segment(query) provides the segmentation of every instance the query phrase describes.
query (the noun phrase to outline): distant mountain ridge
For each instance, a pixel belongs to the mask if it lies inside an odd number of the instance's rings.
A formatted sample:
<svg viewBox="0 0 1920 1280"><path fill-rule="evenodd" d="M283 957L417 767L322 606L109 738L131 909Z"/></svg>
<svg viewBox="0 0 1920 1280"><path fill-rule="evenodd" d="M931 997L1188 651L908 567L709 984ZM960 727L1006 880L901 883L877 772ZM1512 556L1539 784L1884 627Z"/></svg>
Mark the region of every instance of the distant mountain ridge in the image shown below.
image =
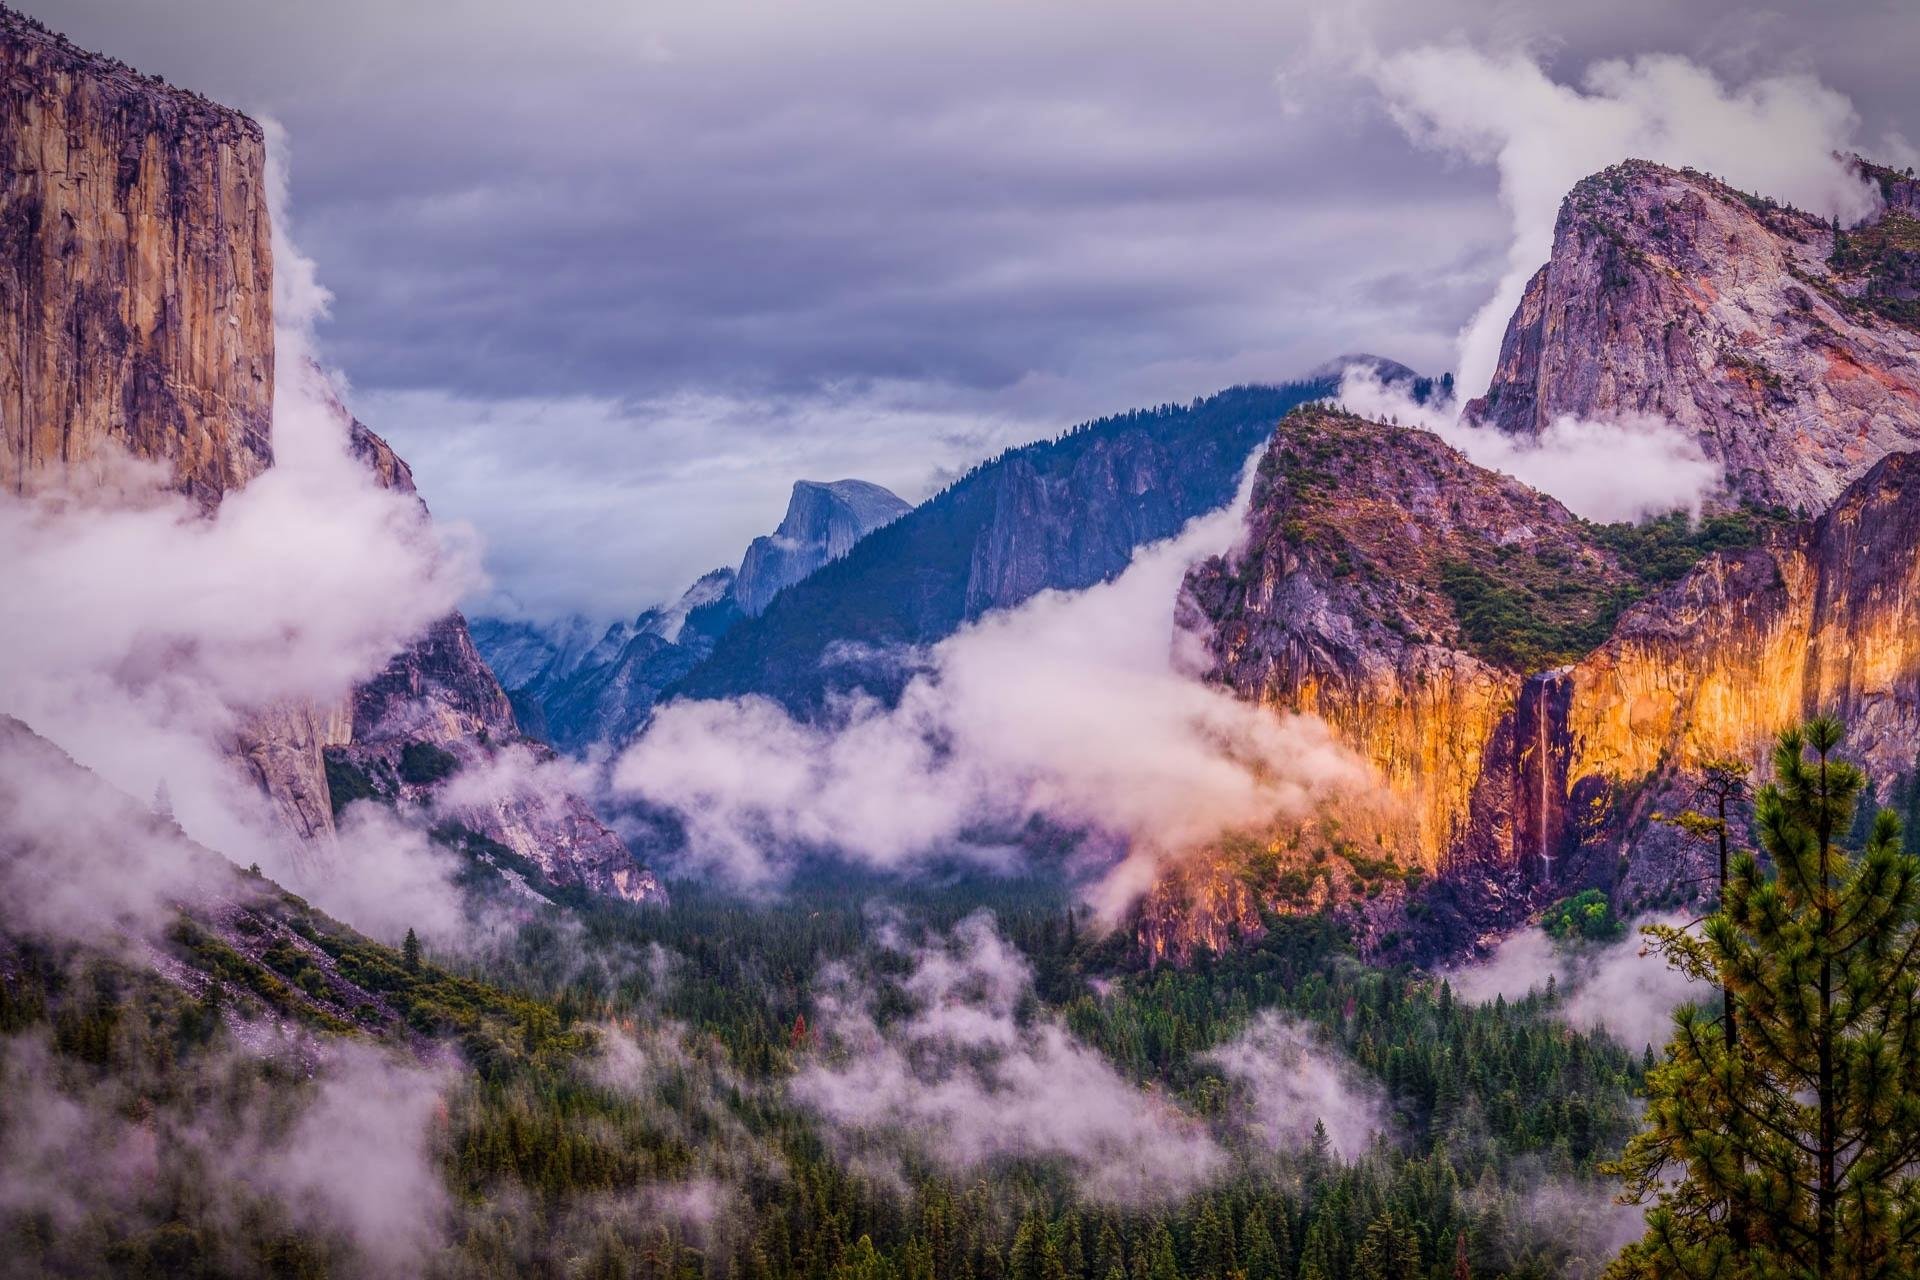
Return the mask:
<svg viewBox="0 0 1920 1280"><path fill-rule="evenodd" d="M1229 502L1247 457L1291 408L1336 394L1344 370L1359 363L1425 397L1443 385L1379 357L1353 354L1329 363L1299 382L1238 387L1188 403L1113 415L989 459L916 509L865 481L798 482L780 528L750 545L737 574L723 569L705 577L676 605L609 628L583 661L578 620L550 626L484 618L474 621L475 641L492 662L519 678L508 684L522 723L565 750L626 740L643 728L655 704L673 697L769 696L802 713L822 708L830 694L858 687L887 698L900 688L914 648L937 642L988 610L1013 606L1046 589L1080 590L1118 575L1140 545L1173 535L1189 520ZM685 635L660 624L668 616L684 618Z"/></svg>
<svg viewBox="0 0 1920 1280"><path fill-rule="evenodd" d="M482 618L474 623L475 642L496 668L513 673L504 679L517 714L530 731L567 750L624 741L643 725L663 691L706 659L719 639L740 619L759 615L780 593L846 554L864 538L910 510L909 504L881 485L848 478L834 482L800 481L794 483L786 512L774 533L753 539L736 570L722 567L702 576L673 603L647 610L631 621L618 621L599 633L587 619L573 616L546 627L528 621Z"/></svg>
<svg viewBox="0 0 1920 1280"><path fill-rule="evenodd" d="M1015 448L991 459L815 574L781 593L762 615L729 629L706 660L665 691L667 696L712 698L761 693L803 713L820 708L831 693L858 687L889 697L903 684L902 651L939 641L988 610L1016 605L1044 589L1082 589L1118 575L1140 545L1173 535L1191 518L1227 504L1248 456L1289 410L1338 391L1339 375L1332 372L1307 380L1276 385L1236 387L1206 398L1093 420L1050 440Z"/></svg>

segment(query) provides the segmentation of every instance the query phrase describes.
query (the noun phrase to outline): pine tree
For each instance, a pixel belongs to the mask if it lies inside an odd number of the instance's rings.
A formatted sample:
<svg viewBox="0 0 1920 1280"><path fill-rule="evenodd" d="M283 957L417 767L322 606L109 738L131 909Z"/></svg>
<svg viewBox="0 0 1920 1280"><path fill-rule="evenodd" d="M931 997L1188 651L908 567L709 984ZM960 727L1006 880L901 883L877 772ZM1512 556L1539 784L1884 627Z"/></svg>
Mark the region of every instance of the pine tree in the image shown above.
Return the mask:
<svg viewBox="0 0 1920 1280"><path fill-rule="evenodd" d="M1774 780L1755 799L1755 824L1770 866L1745 851L1734 857L1723 905L1698 935L1662 925L1648 930L1673 964L1689 976L1725 986L1740 1014L1739 1040L1730 1044L1721 1021L1683 1008L1664 1061L1648 1076L1647 1126L1616 1166L1634 1199L1653 1202L1646 1235L1614 1264L1619 1276L1886 1277L1920 1274L1920 1178L1920 1008L1912 962L1920 952L1920 861L1902 851L1898 818L1881 812L1858 859L1840 846L1866 781L1858 766L1832 758L1842 734L1837 721L1821 719L1782 734L1773 755Z"/></svg>
<svg viewBox="0 0 1920 1280"><path fill-rule="evenodd" d="M1191 1280L1224 1280L1226 1271L1231 1264L1220 1219L1213 1202L1209 1200L1204 1203L1193 1230L1186 1274Z"/></svg>
<svg viewBox="0 0 1920 1280"><path fill-rule="evenodd" d="M1042 1280L1042 1241L1045 1237L1045 1226L1037 1217L1030 1215L1021 1222L1014 1238L1009 1255L1009 1280Z"/></svg>
<svg viewBox="0 0 1920 1280"><path fill-rule="evenodd" d="M1385 1211L1374 1218L1368 1225L1357 1255L1355 1269L1358 1280L1398 1280L1419 1275L1421 1271L1418 1239L1410 1229L1399 1224L1390 1211Z"/></svg>
<svg viewBox="0 0 1920 1280"><path fill-rule="evenodd" d="M1177 1261L1173 1239L1167 1225L1163 1221L1157 1224L1145 1252L1147 1260L1147 1280L1182 1280Z"/></svg>
<svg viewBox="0 0 1920 1280"><path fill-rule="evenodd" d="M409 973L417 973L421 966L421 947L415 931L409 926L404 938L402 948L403 965Z"/></svg>
<svg viewBox="0 0 1920 1280"><path fill-rule="evenodd" d="M1315 1181L1327 1175L1333 1165L1333 1151L1331 1141L1323 1121L1316 1119L1306 1155L1307 1167L1306 1175L1309 1181Z"/></svg>
<svg viewBox="0 0 1920 1280"><path fill-rule="evenodd" d="M1902 816L1905 835L1903 845L1907 852L1920 854L1920 752L1916 752L1913 768L1906 781L1904 804Z"/></svg>
<svg viewBox="0 0 1920 1280"><path fill-rule="evenodd" d="M1282 1260L1272 1235L1260 1214L1256 1212L1251 1214L1244 1234L1246 1263L1245 1270L1247 1280L1281 1280Z"/></svg>
<svg viewBox="0 0 1920 1280"><path fill-rule="evenodd" d="M1119 1269L1124 1272L1124 1256L1119 1237L1111 1221L1104 1221L1097 1234L1091 1262L1091 1274L1097 1278L1104 1277L1112 1270Z"/></svg>

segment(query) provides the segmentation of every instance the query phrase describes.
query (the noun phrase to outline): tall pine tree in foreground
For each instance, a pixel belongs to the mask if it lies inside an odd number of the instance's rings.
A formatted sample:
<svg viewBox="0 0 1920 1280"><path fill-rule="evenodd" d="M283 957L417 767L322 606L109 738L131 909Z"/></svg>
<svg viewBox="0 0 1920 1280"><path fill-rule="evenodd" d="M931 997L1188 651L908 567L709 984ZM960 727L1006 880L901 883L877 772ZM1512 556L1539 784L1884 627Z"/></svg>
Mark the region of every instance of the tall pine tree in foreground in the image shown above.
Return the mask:
<svg viewBox="0 0 1920 1280"><path fill-rule="evenodd" d="M1671 963L1698 980L1723 986L1738 1016L1739 1038L1730 1046L1721 1016L1699 1008L1680 1011L1665 1059L1648 1076L1647 1129L1632 1141L1617 1166L1633 1199L1651 1203L1646 1236L1623 1252L1610 1273L1619 1277L1860 1278L1920 1275L1920 1018L1914 967L1920 960L1920 861L1903 851L1897 817L1881 811L1858 857L1842 849L1866 780L1858 766L1832 758L1843 732L1837 721L1821 719L1781 735L1773 755L1774 780L1755 797L1755 824L1768 866L1746 851L1735 856L1720 909L1698 934L1661 926L1649 930Z"/></svg>

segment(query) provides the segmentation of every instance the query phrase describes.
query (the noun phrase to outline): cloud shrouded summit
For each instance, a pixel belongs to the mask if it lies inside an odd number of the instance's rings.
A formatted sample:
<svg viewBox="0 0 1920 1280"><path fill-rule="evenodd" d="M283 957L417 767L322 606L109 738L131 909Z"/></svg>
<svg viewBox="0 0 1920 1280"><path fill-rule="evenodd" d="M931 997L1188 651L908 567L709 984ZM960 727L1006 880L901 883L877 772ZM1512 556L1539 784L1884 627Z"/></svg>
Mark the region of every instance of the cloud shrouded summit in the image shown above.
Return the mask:
<svg viewBox="0 0 1920 1280"><path fill-rule="evenodd" d="M530 609L623 615L671 594L776 520L794 478L857 475L916 500L973 459L1098 414L1296 374L1341 350L1374 350L1435 373L1455 361L1455 335L1513 268L1514 209L1502 205L1501 170L1416 146L1399 128L1444 50L1459 50L1556 102L1621 96L1588 69L1663 53L1688 60L1732 97L1788 74L1826 89L1781 97L1773 122L1839 123L1833 136L1909 164L1893 134L1913 120L1916 29L1890 4L1795 5L1760 14L1742 5L1377 4L1363 8L1216 0L1193 6L992 0L933 8L847 0L799 8L685 0L615 10L583 0L397 5L351 0L323 8L192 0L157 8L107 0L29 0L28 11L83 43L287 125L298 150L303 236L337 295L326 355L355 378L357 409L411 459L438 511L479 525L500 590ZM1355 22L1387 65L1403 67L1392 102L1344 56L1327 57L1329 29Z"/></svg>

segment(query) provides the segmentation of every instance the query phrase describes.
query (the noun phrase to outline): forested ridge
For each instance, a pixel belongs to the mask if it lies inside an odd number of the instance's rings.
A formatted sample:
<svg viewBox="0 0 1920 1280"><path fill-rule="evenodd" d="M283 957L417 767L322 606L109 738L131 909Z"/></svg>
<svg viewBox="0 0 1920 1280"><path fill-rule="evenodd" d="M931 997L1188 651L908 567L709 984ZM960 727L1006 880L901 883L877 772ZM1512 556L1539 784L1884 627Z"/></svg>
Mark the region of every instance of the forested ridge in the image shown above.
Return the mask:
<svg viewBox="0 0 1920 1280"><path fill-rule="evenodd" d="M484 956L448 957L384 948L293 905L296 921L402 1012L404 1028L342 1030L275 996L276 984L301 982L301 960L288 949L222 971L191 926L174 931L175 956L219 976L196 998L144 968L89 952L17 945L0 970L0 1019L11 1059L43 1044L62 1094L169 1140L171 1114L207 1131L265 1098L291 1116L313 1088L297 1035L276 1052L240 1052L250 1028L300 1022L318 1040L380 1040L444 1073L443 1112L428 1129L445 1201L422 1209L423 1265L431 1275L806 1277L810 1280L1120 1280L1580 1274L1598 1264L1610 1188L1594 1172L1629 1136L1642 1054L1546 1017L1546 997L1468 1006L1435 980L1361 966L1325 919L1281 919L1260 946L1181 971L1138 969L1050 884L991 881L896 895L884 919L832 883L759 905L682 884L670 910L595 901L524 924ZM1012 1159L960 1172L908 1150L890 1171L846 1157L782 1087L814 1044L817 975L839 962L886 979L900 970L875 933L904 926L938 935L985 904L1033 971L1021 1018L1056 1018L1123 1071L1211 1125L1243 1099L1205 1054L1269 1008L1300 1018L1382 1088L1392 1114L1383 1136L1347 1160L1320 1133L1296 1151L1233 1146L1231 1166L1192 1193L1162 1203L1118 1204L1083 1195L1057 1161ZM165 1176L114 1205L90 1205L76 1218L3 1206L10 1273L33 1275L356 1275L378 1270L349 1237L315 1225L274 1195L229 1186L185 1137L156 1163ZM616 1037L639 1045L647 1065L621 1078L602 1069ZM713 1202L698 1212L666 1211L675 1190Z"/></svg>

